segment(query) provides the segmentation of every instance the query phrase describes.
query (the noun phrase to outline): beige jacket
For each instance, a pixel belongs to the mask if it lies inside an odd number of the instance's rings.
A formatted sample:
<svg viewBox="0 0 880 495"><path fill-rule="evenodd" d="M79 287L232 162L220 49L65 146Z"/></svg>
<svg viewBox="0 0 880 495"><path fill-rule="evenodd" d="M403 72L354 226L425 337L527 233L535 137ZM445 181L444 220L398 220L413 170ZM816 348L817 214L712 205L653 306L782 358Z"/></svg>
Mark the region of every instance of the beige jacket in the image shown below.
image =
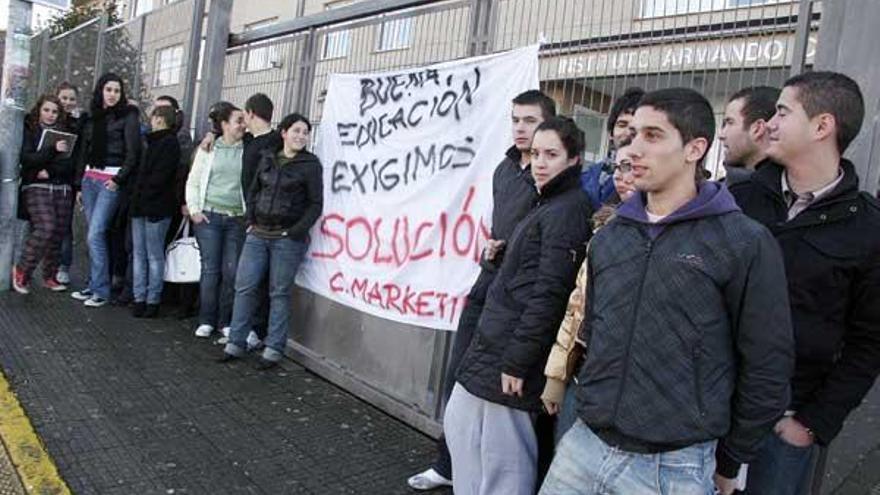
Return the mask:
<svg viewBox="0 0 880 495"><path fill-rule="evenodd" d="M583 343L577 341L577 335L583 321L586 301L587 273L589 250L589 245L586 258L579 270L576 281L576 286L570 296L564 318L560 326L545 367L546 385L541 396L542 400L553 402L561 405L565 393L565 389L572 376L576 373L575 367L584 351ZM613 207L605 206L596 212L593 217L594 233L614 218Z"/></svg>

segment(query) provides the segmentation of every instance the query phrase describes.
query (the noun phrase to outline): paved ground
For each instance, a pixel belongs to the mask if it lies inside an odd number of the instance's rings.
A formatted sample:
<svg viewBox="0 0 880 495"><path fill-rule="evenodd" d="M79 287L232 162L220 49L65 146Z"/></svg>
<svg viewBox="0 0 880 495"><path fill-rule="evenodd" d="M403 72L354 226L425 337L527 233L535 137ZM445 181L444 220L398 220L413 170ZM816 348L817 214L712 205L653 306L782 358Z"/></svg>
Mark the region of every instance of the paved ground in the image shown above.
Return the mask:
<svg viewBox="0 0 880 495"><path fill-rule="evenodd" d="M254 372L249 361L224 366L213 362L221 348L191 335L193 324L172 319L135 320L120 308L86 309L65 295L37 290L26 298L9 292L0 295L0 366L73 493L129 494L244 493L388 494L409 493L404 478L426 466L433 453L433 441L288 361L281 370L266 373ZM823 493L839 495L880 495L880 384L843 430L829 457ZM4 493L0 474L0 493Z"/></svg>
<svg viewBox="0 0 880 495"><path fill-rule="evenodd" d="M12 464L4 445L0 441L0 495L23 495L24 491L20 480Z"/></svg>
<svg viewBox="0 0 880 495"><path fill-rule="evenodd" d="M129 494L240 493L392 494L409 492L403 480L428 463L434 445L430 439L289 362L281 370L263 373L252 370L250 360L225 366L213 362L222 349L192 336L191 324L170 319L134 320L119 308L86 309L65 295L37 292L25 298L11 293L0 294L0 365L73 493Z"/></svg>

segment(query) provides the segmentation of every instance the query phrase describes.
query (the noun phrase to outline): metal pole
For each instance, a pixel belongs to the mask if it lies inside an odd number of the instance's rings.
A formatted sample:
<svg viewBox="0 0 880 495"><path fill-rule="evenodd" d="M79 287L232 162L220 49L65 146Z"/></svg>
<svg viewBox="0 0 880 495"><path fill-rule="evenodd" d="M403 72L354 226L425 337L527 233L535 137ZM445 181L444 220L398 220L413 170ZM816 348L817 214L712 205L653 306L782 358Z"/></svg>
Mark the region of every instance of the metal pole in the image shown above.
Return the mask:
<svg viewBox="0 0 880 495"><path fill-rule="evenodd" d="M795 43L792 56L791 74L792 76L800 74L804 70L805 62L809 39L812 13L812 0L800 0L795 37Z"/></svg>
<svg viewBox="0 0 880 495"><path fill-rule="evenodd" d="M314 83L314 70L317 58L317 45L318 35L315 29L311 28L303 42L298 72L300 72L293 87L293 100L295 103L293 110L308 115L311 109L310 107L311 99Z"/></svg>
<svg viewBox="0 0 880 495"><path fill-rule="evenodd" d="M189 44L184 79L184 91L182 105L183 116L187 119L186 128L191 130L191 124L193 121L193 110L195 102L196 81L200 56L205 6L205 0L194 0L193 5Z"/></svg>
<svg viewBox="0 0 880 495"><path fill-rule="evenodd" d="M40 58L38 88L38 94L41 95L46 91L47 80L48 76L48 62L50 46L50 33L49 29L44 29L40 35L40 46L41 44Z"/></svg>
<svg viewBox="0 0 880 495"><path fill-rule="evenodd" d="M139 38L137 47L138 58L135 63L133 80L132 81L132 95L139 102L143 103L141 100L141 93L143 85L142 76L142 62L141 57L144 56L143 50L145 35L146 22L147 16L145 15L140 18Z"/></svg>
<svg viewBox="0 0 880 495"><path fill-rule="evenodd" d="M211 105L221 97L224 74L226 51L229 38L232 4L232 0L212 0L208 15L205 44L205 56L202 62L202 80L196 110L196 138L202 136L208 129L208 123L205 117Z"/></svg>
<svg viewBox="0 0 880 495"><path fill-rule="evenodd" d="M64 77L64 81L71 82L71 66L72 44L72 35L66 36L62 39L66 46L65 55Z"/></svg>
<svg viewBox="0 0 880 495"><path fill-rule="evenodd" d="M27 94L30 42L31 4L22 0L9 0L8 20L3 68L2 97L0 104L0 121L5 122L0 128L0 290L8 290L10 286L11 270L14 261L17 241L21 236L21 222L16 218L19 176L19 158L23 129L23 121Z"/></svg>
<svg viewBox="0 0 880 495"><path fill-rule="evenodd" d="M103 60L106 38L106 31L108 27L109 18L106 12L101 15L98 29L98 34L96 46L95 64L93 86L97 85L98 81L102 74L103 70Z"/></svg>

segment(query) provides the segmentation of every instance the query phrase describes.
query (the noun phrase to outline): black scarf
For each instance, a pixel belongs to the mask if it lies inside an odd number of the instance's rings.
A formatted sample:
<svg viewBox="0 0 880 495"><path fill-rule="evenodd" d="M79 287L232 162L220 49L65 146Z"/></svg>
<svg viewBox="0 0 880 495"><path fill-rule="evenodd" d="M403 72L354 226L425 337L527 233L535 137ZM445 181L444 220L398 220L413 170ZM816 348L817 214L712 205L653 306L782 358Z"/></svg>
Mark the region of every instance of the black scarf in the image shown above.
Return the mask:
<svg viewBox="0 0 880 495"><path fill-rule="evenodd" d="M93 108L92 115L92 132L89 153L89 166L104 168L107 148L107 122L108 118L120 118L124 116L125 112L129 110L127 103L122 102L110 108Z"/></svg>

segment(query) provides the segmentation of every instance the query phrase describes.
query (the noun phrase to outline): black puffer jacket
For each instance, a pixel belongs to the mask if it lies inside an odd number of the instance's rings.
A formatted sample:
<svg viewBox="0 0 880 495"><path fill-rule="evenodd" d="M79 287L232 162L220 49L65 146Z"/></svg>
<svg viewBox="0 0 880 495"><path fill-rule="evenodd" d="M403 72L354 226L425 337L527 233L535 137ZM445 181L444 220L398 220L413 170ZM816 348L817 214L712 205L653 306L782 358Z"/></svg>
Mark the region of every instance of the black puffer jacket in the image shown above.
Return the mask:
<svg viewBox="0 0 880 495"><path fill-rule="evenodd" d="M139 111L136 106L128 105L116 112L108 111L105 118L106 132L106 150L104 156L104 163L89 163L94 134L95 118L91 115L87 117L83 125L80 137L81 146L78 146L78 173L75 181L78 189L81 182L86 166L99 169L107 167L120 167L121 169L113 180L120 186L126 186L129 178L136 173L141 151L141 141L139 117Z"/></svg>
<svg viewBox="0 0 880 495"><path fill-rule="evenodd" d="M176 194L177 186L175 182L179 174L181 147L173 129L152 132L146 136L147 144L136 177L130 187L130 213L132 217L160 218L173 216L177 208Z"/></svg>
<svg viewBox="0 0 880 495"><path fill-rule="evenodd" d="M457 372L457 381L471 393L488 401L523 410L539 411L541 407L540 395L545 381L543 370L561 320L591 233L590 218L592 213L587 196L580 189L578 167L571 167L559 175L544 187L535 206L517 226L508 241L504 259L489 290L475 336ZM503 395L501 388L501 372L524 379L523 397Z"/></svg>
<svg viewBox="0 0 880 495"><path fill-rule="evenodd" d="M262 160L247 195L248 199L246 213L248 223L269 231L285 231L287 237L297 240L306 240L309 229L321 215L323 204L323 169L318 157L305 150L299 152L291 162L279 165L277 151L265 151Z"/></svg>
<svg viewBox="0 0 880 495"><path fill-rule="evenodd" d="M745 213L769 228L781 246L787 274L796 347L796 364L792 385L792 402L789 407L796 411L795 418L813 431L819 443L828 444L838 434L847 415L860 404L880 373L880 203L868 194L859 192L856 171L848 160L842 160L843 180L835 189L789 221L781 187L782 166L769 165L754 173L749 181L732 186L731 191Z"/></svg>
<svg viewBox="0 0 880 495"><path fill-rule="evenodd" d="M501 240L507 240L520 220L530 211L538 197L534 181L530 172L530 167L521 167L521 152L514 146L506 150L505 157L496 168L493 174L493 205L491 235L492 239ZM504 251L503 249L491 260L481 259L481 266L485 271L496 272L503 259Z"/></svg>

